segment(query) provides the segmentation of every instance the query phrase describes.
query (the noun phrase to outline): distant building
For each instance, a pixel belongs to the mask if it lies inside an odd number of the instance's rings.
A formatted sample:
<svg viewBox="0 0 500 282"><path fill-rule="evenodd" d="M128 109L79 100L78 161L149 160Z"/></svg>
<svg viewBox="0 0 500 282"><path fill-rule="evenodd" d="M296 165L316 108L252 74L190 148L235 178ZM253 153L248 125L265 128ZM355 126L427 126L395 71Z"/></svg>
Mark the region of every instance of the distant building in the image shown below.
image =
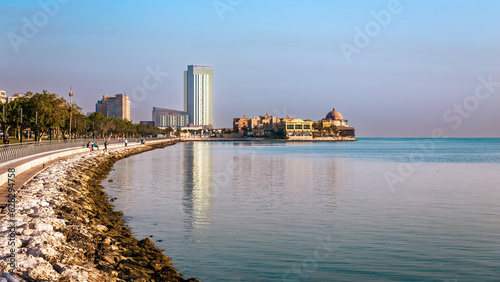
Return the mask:
<svg viewBox="0 0 500 282"><path fill-rule="evenodd" d="M140 121L140 124L147 125L155 126L155 122L153 121Z"/></svg>
<svg viewBox="0 0 500 282"><path fill-rule="evenodd" d="M187 112L163 108L153 107L152 115L152 119L157 127L164 128L169 127L173 127L177 128L187 126L189 123L189 117Z"/></svg>
<svg viewBox="0 0 500 282"><path fill-rule="evenodd" d="M126 95L122 94L117 94L113 96L104 95L102 100L97 101L96 106L96 111L101 113L107 117L117 118L126 120L130 120L130 100Z"/></svg>
<svg viewBox="0 0 500 282"><path fill-rule="evenodd" d="M247 118L246 115L243 115L243 118L233 118L233 131L236 132L240 132L245 130L250 130L251 128L251 118Z"/></svg>
<svg viewBox="0 0 500 282"><path fill-rule="evenodd" d="M300 136L300 138L313 138L313 135L321 137L325 136L330 136L355 137L355 128L348 125L348 120L344 119L340 113L333 108L333 111L327 113L326 117L318 122L314 122L309 119L304 120L300 119L292 118L288 115L284 118L278 118L268 115L267 113L263 116L248 118L244 114L243 118L233 118L233 132L241 133L243 135L264 136L268 137L281 136Z"/></svg>
<svg viewBox="0 0 500 282"><path fill-rule="evenodd" d="M16 93L12 95L8 97L7 96L7 100L9 103L21 97L22 97L23 93Z"/></svg>
<svg viewBox="0 0 500 282"><path fill-rule="evenodd" d="M212 66L196 65L188 65L188 69L184 73L184 111L188 113L189 117L189 122L196 126L201 125L213 125L213 71Z"/></svg>
<svg viewBox="0 0 500 282"><path fill-rule="evenodd" d="M252 131L253 136L274 136L275 132L274 130L278 125L280 121L280 119L272 116L270 116L266 113L264 116L252 117L250 124L250 128Z"/></svg>
<svg viewBox="0 0 500 282"><path fill-rule="evenodd" d="M355 128L353 127L348 126L348 120L344 119L340 112L336 111L334 107L331 112L328 112L325 118L317 122L320 123L322 123L321 124L323 128L327 128L331 126L331 125L335 125L337 127L340 136L355 136Z"/></svg>
<svg viewBox="0 0 500 282"><path fill-rule="evenodd" d="M6 103L7 100L6 91L0 90L0 102L2 103Z"/></svg>
<svg viewBox="0 0 500 282"><path fill-rule="evenodd" d="M278 127L286 136L311 136L312 138L313 125L312 127L313 123L311 120L306 120L291 118L288 115L287 117L282 119Z"/></svg>

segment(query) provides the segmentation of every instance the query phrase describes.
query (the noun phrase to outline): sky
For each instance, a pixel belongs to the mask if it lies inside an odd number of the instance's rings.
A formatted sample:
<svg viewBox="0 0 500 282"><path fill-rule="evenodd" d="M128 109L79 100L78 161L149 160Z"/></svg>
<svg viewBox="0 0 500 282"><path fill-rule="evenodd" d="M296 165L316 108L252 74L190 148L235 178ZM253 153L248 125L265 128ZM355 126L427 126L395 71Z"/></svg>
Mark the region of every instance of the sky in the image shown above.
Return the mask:
<svg viewBox="0 0 500 282"><path fill-rule="evenodd" d="M91 112L102 95L127 94L132 102L131 116L134 122L151 119L152 106L183 110L183 71L191 64L212 65L214 74L214 124L215 128L232 127L233 117L265 115L319 120L335 107L356 129L357 136L374 137L500 137L500 38L498 34L500 1L356 0L352 1L240 0L140 0L103 1L49 0L19 0L0 2L0 89L5 90L8 96L18 92L47 90L67 98L70 86L75 94L74 101L87 112Z"/></svg>

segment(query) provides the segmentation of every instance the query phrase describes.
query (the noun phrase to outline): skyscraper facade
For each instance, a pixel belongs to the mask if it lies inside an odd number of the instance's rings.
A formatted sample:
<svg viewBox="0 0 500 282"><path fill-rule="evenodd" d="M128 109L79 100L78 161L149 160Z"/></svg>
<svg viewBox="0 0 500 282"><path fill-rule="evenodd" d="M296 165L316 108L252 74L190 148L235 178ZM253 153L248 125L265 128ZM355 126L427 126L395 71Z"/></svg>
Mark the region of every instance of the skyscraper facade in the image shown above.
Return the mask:
<svg viewBox="0 0 500 282"><path fill-rule="evenodd" d="M213 125L213 70L212 66L200 65L188 65L188 69L184 73L184 111L188 113L189 117L189 123L196 125Z"/></svg>
<svg viewBox="0 0 500 282"><path fill-rule="evenodd" d="M96 106L96 111L101 113L107 117L117 118L126 120L130 120L130 101L126 95L122 94L117 94L113 96L104 95L102 100L97 101Z"/></svg>

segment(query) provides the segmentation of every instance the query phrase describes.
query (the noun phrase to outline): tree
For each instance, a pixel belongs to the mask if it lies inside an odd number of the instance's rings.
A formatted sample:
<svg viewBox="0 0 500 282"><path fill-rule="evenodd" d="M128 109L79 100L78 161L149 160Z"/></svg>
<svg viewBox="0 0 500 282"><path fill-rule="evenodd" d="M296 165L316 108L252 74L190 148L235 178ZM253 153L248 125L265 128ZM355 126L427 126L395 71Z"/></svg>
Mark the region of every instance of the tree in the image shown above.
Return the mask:
<svg viewBox="0 0 500 282"><path fill-rule="evenodd" d="M330 126L330 130L332 134L332 136L335 135L337 135L339 130L338 129L336 125L332 124Z"/></svg>

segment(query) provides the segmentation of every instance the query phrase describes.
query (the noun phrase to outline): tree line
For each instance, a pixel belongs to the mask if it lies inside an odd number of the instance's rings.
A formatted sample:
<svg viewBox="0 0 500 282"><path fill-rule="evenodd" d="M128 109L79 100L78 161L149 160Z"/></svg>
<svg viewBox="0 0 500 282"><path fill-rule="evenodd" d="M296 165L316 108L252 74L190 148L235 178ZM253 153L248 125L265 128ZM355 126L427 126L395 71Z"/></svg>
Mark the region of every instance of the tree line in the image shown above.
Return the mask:
<svg viewBox="0 0 500 282"><path fill-rule="evenodd" d="M2 123L3 140L5 144L7 136L13 136L19 140L32 136L39 142L42 138L53 139L61 139L123 137L145 137L150 135L165 134L171 133L172 129L168 128L164 130L151 125L135 124L130 121L116 118L105 117L100 112L95 112L86 117L82 109L77 104L69 102L55 93L50 93L45 90L40 93L27 92L22 96L11 102L2 104L0 111L0 116Z"/></svg>

